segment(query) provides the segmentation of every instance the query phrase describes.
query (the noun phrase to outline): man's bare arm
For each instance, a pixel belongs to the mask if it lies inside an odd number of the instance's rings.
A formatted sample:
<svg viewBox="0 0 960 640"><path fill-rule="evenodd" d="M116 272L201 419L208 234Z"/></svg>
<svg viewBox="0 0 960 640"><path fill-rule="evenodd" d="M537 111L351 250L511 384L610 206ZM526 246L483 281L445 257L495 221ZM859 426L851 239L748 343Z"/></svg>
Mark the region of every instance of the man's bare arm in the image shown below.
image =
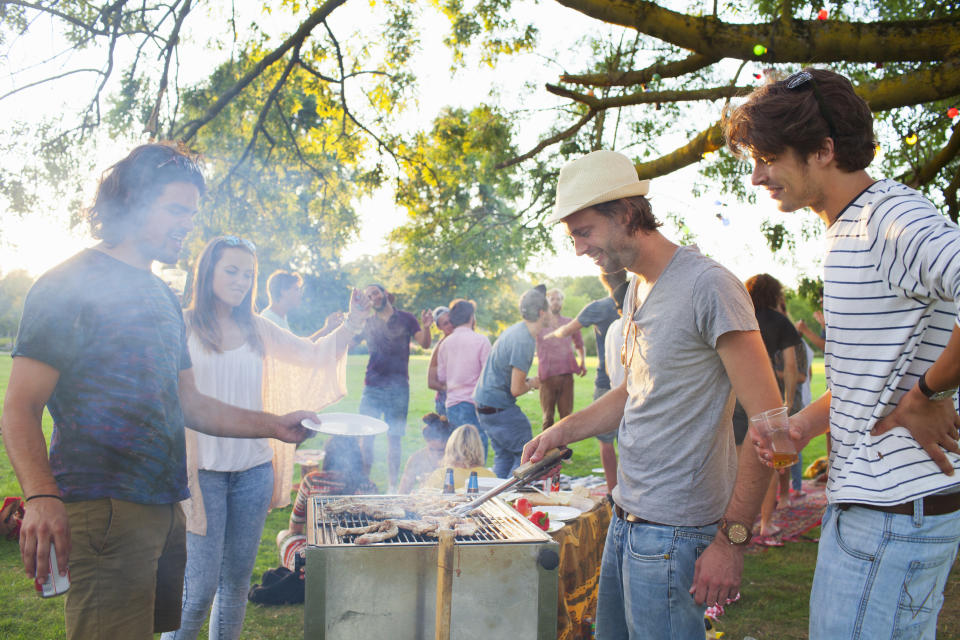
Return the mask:
<svg viewBox="0 0 960 640"><path fill-rule="evenodd" d="M428 388L437 391L445 391L446 387L444 383L440 381L438 373L438 365L439 343L433 351L428 368Z"/></svg>
<svg viewBox="0 0 960 640"><path fill-rule="evenodd" d="M59 380L59 371L40 361L24 357L14 357L2 414L2 437L8 455L26 498L39 495L59 496L60 492L50 468L45 438L42 429L42 417L44 408ZM34 498L26 504L20 535L21 558L27 575L31 577L46 576L49 571L49 551L51 542L56 546L61 575L66 575L71 549L70 532L65 507L57 498Z"/></svg>
<svg viewBox="0 0 960 640"><path fill-rule="evenodd" d="M577 319L572 319L572 320L556 329L545 336L548 338L564 338L570 336L579 331L584 327Z"/></svg>
<svg viewBox="0 0 960 640"><path fill-rule="evenodd" d="M749 417L780 406L782 399L759 331L736 331L724 334L718 339L716 348L730 380L735 394ZM693 584L690 591L697 603L722 603L734 598L739 589L743 560L743 548L730 544L723 533L719 532L713 542L697 561ZM769 482L772 471L763 464L755 451L745 448L739 457L737 475L733 493L724 513L726 519L752 527Z"/></svg>
<svg viewBox="0 0 960 640"><path fill-rule="evenodd" d="M798 375L796 351L792 346L782 350L784 366L783 372L784 388L784 405L789 408L793 406L798 380Z"/></svg>

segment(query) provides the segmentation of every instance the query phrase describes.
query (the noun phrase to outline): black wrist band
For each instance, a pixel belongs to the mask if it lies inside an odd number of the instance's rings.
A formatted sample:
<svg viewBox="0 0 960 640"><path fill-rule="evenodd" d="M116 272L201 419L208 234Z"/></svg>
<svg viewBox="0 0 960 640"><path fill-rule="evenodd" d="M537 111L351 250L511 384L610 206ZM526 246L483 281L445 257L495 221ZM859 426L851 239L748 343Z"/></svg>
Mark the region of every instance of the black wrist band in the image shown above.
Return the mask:
<svg viewBox="0 0 960 640"><path fill-rule="evenodd" d="M61 496L54 494L35 494L28 497L23 501L26 503L36 498L50 498L58 500L64 502Z"/></svg>
<svg viewBox="0 0 960 640"><path fill-rule="evenodd" d="M920 375L920 376L917 382L918 387L921 392L928 398L932 397L936 393L931 389L930 389L926 383L925 378L926 371Z"/></svg>

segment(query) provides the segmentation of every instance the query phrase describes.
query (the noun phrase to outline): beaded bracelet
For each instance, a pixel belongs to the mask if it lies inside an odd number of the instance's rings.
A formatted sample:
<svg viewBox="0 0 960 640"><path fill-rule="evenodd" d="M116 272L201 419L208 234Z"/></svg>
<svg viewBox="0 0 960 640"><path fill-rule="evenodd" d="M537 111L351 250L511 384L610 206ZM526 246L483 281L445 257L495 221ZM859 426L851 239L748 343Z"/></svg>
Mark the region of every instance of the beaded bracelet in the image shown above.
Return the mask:
<svg viewBox="0 0 960 640"><path fill-rule="evenodd" d="M64 502L61 496L53 494L36 494L26 498L23 503L26 503L36 498L50 498L58 500Z"/></svg>

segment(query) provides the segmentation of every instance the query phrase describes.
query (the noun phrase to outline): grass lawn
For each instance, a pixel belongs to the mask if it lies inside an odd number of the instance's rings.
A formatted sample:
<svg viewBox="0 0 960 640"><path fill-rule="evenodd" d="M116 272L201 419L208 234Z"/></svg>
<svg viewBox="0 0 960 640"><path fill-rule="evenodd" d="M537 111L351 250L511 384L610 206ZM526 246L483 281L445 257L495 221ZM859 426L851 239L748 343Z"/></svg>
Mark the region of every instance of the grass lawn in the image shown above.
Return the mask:
<svg viewBox="0 0 960 640"><path fill-rule="evenodd" d="M742 602L728 608L719 625L729 639L739 640L748 634L760 640L786 640L806 638L808 594L816 558L816 544L796 543L746 557ZM7 640L53 640L64 636L61 598L45 600L34 595L33 583L23 575L17 544L0 539L0 638ZM264 607L252 604L248 607L243 639L290 640L303 638L303 606ZM413 356L411 362L412 388L407 432L403 440L404 459L421 446L419 417L433 409L433 393L426 389L427 356ZM942 640L960 640L960 569L955 566L945 593L945 604L941 614L938 636ZM268 517L253 579L258 582L262 572L278 565L275 536L286 524L290 509L274 511ZM600 466L597 441L592 439L572 446L574 455L563 470L570 475L583 475ZM350 356L348 371L349 396L328 410L355 411L359 404L366 356ZM20 495L20 489L5 452L0 457L0 496ZM575 408L585 407L592 398L595 358L586 377L575 379ZM385 438L377 437L377 462L372 469L372 479L384 491L386 487ZM531 419L536 433L541 425L538 395L531 393L521 398L519 404ZM806 463L825 453L824 438L818 436L803 452ZM814 362L813 396L818 397L824 390L822 359ZM5 392L11 362L7 354L0 354L0 398ZM323 436L318 436L302 445L307 448L323 448ZM51 425L49 416L45 416L44 427L49 438Z"/></svg>

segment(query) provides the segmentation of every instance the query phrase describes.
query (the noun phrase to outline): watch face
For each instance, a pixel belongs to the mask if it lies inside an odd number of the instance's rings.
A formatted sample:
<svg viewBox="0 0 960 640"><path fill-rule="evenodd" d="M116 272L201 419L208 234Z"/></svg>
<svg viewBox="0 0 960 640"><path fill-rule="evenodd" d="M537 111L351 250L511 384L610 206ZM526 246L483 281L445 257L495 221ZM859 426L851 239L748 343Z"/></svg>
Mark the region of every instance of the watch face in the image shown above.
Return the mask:
<svg viewBox="0 0 960 640"><path fill-rule="evenodd" d="M737 523L731 523L726 533L729 540L735 544L743 544L748 539L748 530L743 524Z"/></svg>

